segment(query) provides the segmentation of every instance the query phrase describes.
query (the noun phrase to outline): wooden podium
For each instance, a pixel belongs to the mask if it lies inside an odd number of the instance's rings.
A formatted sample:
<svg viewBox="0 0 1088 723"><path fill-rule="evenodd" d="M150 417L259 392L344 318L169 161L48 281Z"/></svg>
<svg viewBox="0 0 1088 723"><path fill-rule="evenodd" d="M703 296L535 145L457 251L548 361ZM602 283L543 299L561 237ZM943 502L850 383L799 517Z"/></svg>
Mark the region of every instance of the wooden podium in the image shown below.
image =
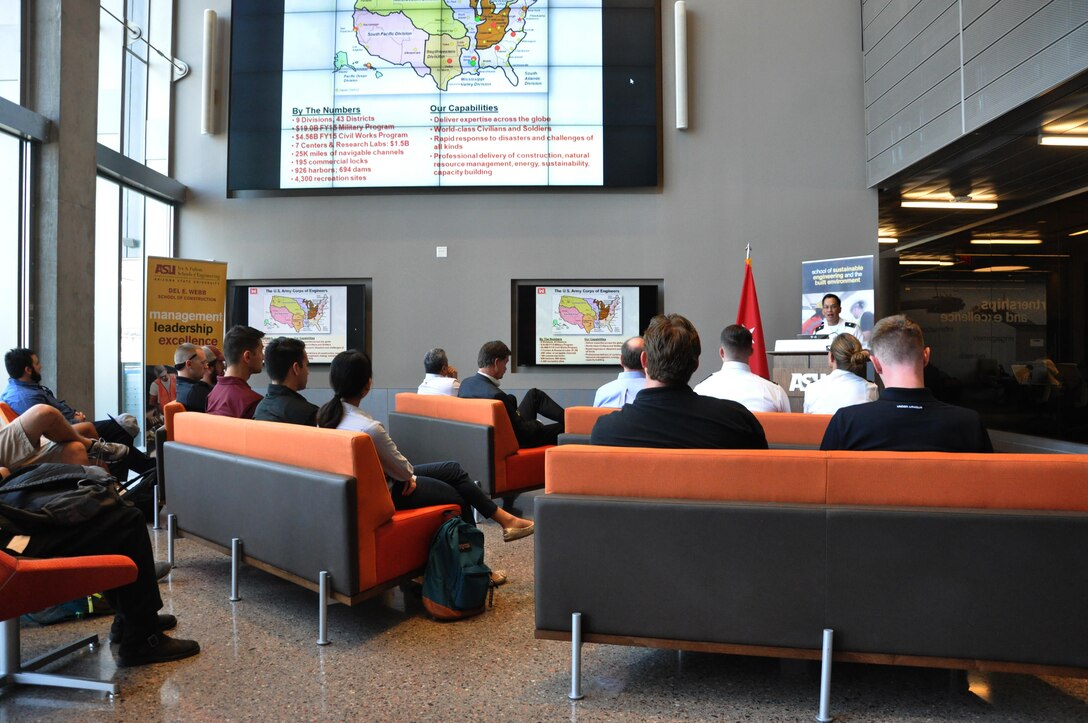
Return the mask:
<svg viewBox="0 0 1088 723"><path fill-rule="evenodd" d="M771 359L771 379L786 390L790 400L791 412L803 412L804 387L830 372L827 359L828 349L831 340L827 338L781 339L776 341L774 351L767 352Z"/></svg>

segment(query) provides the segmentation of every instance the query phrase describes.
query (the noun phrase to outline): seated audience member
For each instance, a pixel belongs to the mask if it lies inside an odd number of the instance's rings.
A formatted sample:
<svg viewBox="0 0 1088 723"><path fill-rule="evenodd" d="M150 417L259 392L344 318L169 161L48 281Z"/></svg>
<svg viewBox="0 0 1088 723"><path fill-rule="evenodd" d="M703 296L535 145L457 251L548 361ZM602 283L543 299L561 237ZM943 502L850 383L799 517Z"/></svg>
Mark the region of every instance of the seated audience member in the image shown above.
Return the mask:
<svg viewBox="0 0 1088 723"><path fill-rule="evenodd" d="M252 375L263 370L264 363L263 332L249 326L237 325L229 330L224 338L224 355L227 366L224 373L210 393L207 402L207 413L238 418L252 419L256 408L263 397L249 387L248 381Z"/></svg>
<svg viewBox="0 0 1088 723"><path fill-rule="evenodd" d="M461 506L461 517L473 525L472 507L478 510L485 518L492 519L504 528L504 541L508 542L533 534L534 522L516 517L502 509L481 490L456 461L450 461L413 465L402 455L382 425L359 408L360 403L370 390L372 381L372 364L367 354L351 349L336 355L330 369L330 381L334 394L334 398L318 411L318 426L366 433L371 437L387 480L394 506L398 510L445 504L455 504Z"/></svg>
<svg viewBox="0 0 1088 723"><path fill-rule="evenodd" d="M207 399L211 391L211 387L202 380L207 370L207 362L203 349L189 343L183 343L176 348L174 360L177 371L177 401L184 405L187 411L205 412Z"/></svg>
<svg viewBox="0 0 1088 723"><path fill-rule="evenodd" d="M642 367L641 358L643 347L643 338L635 336L626 341L621 350L621 366L623 370L616 379L600 387L595 394L593 407L621 407L625 404L634 400L638 393L644 388L646 381L645 373Z"/></svg>
<svg viewBox="0 0 1088 723"><path fill-rule="evenodd" d="M120 643L117 655L120 668L179 660L200 653L199 644L195 641L171 638L161 633L178 625L175 615L156 613L163 605L157 582L156 566L143 514L134 506L118 506L104 509L87 521L71 526L45 528L29 536L13 534L0 529L0 547L13 555L40 558L115 554L129 557L137 565L137 579L131 583L102 593L116 613L110 632L110 641ZM0 432L0 477L0 481L9 475L6 432L13 429L27 446L33 446L27 435L27 430L35 430L41 418L20 426L19 421L35 414L35 410L49 410L56 414L50 418L53 424L67 424L57 411L44 405L37 405ZM64 430L51 429L45 434L58 434Z"/></svg>
<svg viewBox="0 0 1088 723"><path fill-rule="evenodd" d="M434 395L457 396L460 385L457 370L448 364L448 358L444 349L435 348L426 353L424 360L425 376L417 391L422 395Z"/></svg>
<svg viewBox="0 0 1088 723"><path fill-rule="evenodd" d="M721 370L699 383L694 389L697 394L736 401L752 412L790 412L789 398L782 387L751 372L748 362L753 352L753 338L751 332L743 326L734 324L722 330L719 356L723 361Z"/></svg>
<svg viewBox="0 0 1088 723"><path fill-rule="evenodd" d="M0 466L15 470L28 465L52 462L87 465L90 460L101 460L107 462L117 462L124 458L130 450L125 445L84 437L70 424L56 408L43 404L33 405L8 424L0 414Z"/></svg>
<svg viewBox="0 0 1088 723"><path fill-rule="evenodd" d="M768 445L763 428L751 412L737 402L698 395L689 387L689 380L698 367L701 345L698 333L690 321L678 314L655 316L644 334L644 349L640 359L648 377L644 388L633 401L618 411L598 418L591 433L591 444L632 447L742 449L766 449Z"/></svg>
<svg viewBox="0 0 1088 723"><path fill-rule="evenodd" d="M40 384L42 378L40 358L32 349L16 348L8 351L5 356L5 365L10 378L1 398L18 414L23 414L36 404L45 404L58 410L77 433L90 438L98 437L106 441L124 445L128 450L125 456L125 467L112 470L120 477L126 477L128 466L141 473L153 467L155 463L133 446L139 431L138 421L128 414L91 422L83 412L75 410L63 400L58 399L50 389Z"/></svg>
<svg viewBox="0 0 1088 723"><path fill-rule="evenodd" d="M309 372L309 363L304 342L296 338L278 337L267 344L264 355L269 377L273 383L269 385L266 396L256 405L253 418L257 420L283 422L315 427L318 407L307 401L299 392L307 387Z"/></svg>
<svg viewBox="0 0 1088 723"><path fill-rule="evenodd" d="M977 412L938 401L924 386L924 369L930 357L930 349L925 346L921 328L904 315L883 318L874 326L870 352L872 364L886 386L876 402L842 408L831 418L821 445L822 450L871 450L961 452L993 452L992 444Z"/></svg>
<svg viewBox="0 0 1088 723"><path fill-rule="evenodd" d="M519 446L525 448L556 444L558 436L564 429L564 408L555 402L544 392L534 387L527 391L521 403L517 404L514 396L501 391L499 384L507 369L511 352L503 341L489 341L482 346L478 355L478 373L462 381L458 394L461 398L492 399L502 401L512 424ZM537 418L538 414L557 421L552 424L543 424Z"/></svg>
<svg viewBox="0 0 1088 723"><path fill-rule="evenodd" d="M805 388L803 412L811 414L832 414L842 407L874 401L878 398L878 387L864 378L869 355L862 347L861 342L854 336L847 334L839 334L829 346L828 361L831 373L818 380L811 383Z"/></svg>
<svg viewBox="0 0 1088 723"><path fill-rule="evenodd" d="M215 345L206 345L202 347L207 364L206 371L201 380L210 387L214 388L219 380L224 374L224 354Z"/></svg>
<svg viewBox="0 0 1088 723"><path fill-rule="evenodd" d="M822 298L822 312L825 320L812 331L813 335L825 335L833 337L843 333L859 334L856 322L847 321L841 317L841 300L837 295L828 293Z"/></svg>

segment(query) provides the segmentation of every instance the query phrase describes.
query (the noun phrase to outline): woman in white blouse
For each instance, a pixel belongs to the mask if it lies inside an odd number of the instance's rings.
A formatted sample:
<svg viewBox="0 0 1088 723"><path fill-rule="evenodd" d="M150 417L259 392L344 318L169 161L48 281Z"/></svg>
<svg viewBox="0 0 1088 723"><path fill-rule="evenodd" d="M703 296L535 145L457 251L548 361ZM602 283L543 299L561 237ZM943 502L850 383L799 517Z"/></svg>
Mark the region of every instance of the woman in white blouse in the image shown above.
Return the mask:
<svg viewBox="0 0 1088 723"><path fill-rule="evenodd" d="M329 378L335 397L317 412L318 427L365 432L372 439L385 475L395 509L399 510L444 504L458 504L462 509L461 517L469 524L473 524L472 508L503 526L503 541L513 541L533 534L535 525L532 521L517 517L498 507L472 480L458 462L450 461L413 465L402 455L382 424L362 411L358 405L371 389L372 377L372 364L367 354L353 350L338 353L331 365Z"/></svg>
<svg viewBox="0 0 1088 723"><path fill-rule="evenodd" d="M851 334L839 334L831 343L828 354L828 362L832 371L822 378L809 384L805 389L803 412L813 414L834 414L839 408L874 401L878 398L878 387L863 377L870 354L863 349L860 341Z"/></svg>

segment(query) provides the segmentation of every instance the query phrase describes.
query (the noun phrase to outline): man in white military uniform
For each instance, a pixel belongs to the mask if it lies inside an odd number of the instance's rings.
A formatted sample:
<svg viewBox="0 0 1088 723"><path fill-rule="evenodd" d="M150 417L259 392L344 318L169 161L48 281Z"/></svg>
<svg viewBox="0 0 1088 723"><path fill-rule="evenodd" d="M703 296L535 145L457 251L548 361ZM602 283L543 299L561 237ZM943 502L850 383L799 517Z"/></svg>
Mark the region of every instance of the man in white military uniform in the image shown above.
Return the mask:
<svg viewBox="0 0 1088 723"><path fill-rule="evenodd" d="M822 310L825 320L813 331L813 335L826 335L831 338L843 333L849 333L857 337L858 335L857 323L844 320L840 315L841 311L841 300L837 295L828 293L822 298Z"/></svg>
<svg viewBox="0 0 1088 723"><path fill-rule="evenodd" d="M721 370L713 374L693 389L697 394L736 401L752 412L791 412L790 403L785 390L780 386L751 372L748 362L753 352L753 338L751 332L743 326L733 324L722 330L719 354L723 361Z"/></svg>

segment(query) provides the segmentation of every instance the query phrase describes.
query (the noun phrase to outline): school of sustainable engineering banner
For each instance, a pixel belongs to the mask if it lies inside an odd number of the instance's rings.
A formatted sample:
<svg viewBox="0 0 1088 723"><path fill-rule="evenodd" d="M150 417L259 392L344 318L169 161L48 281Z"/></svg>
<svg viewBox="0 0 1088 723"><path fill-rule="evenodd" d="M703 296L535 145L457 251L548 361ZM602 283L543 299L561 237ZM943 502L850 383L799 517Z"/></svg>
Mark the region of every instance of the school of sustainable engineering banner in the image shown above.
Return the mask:
<svg viewBox="0 0 1088 723"><path fill-rule="evenodd" d="M812 334L823 320L822 309L822 298L829 293L834 294L841 299L841 318L858 324L859 332L857 336L867 342L867 337L861 334L870 330L874 320L874 294L873 255L806 261L802 265L801 334Z"/></svg>
<svg viewBox="0 0 1088 723"><path fill-rule="evenodd" d="M191 343L198 346L209 345L221 347L224 330L227 264L222 262L154 257L148 257L146 279L145 364L173 366L175 348L182 343Z"/></svg>

